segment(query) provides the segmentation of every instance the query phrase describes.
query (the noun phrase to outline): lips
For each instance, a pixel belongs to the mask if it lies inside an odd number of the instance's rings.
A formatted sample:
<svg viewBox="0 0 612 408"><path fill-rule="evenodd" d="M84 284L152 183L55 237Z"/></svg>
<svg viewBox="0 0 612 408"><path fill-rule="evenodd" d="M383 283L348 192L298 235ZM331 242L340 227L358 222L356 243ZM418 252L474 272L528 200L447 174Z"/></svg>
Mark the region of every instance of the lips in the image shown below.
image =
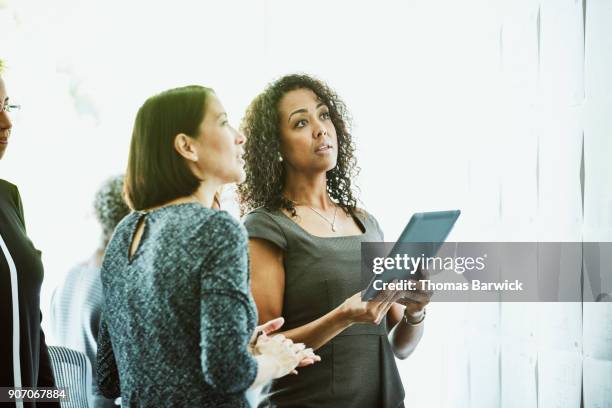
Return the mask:
<svg viewBox="0 0 612 408"><path fill-rule="evenodd" d="M325 143L316 148L314 152L319 153L331 150L333 148L331 144L327 143Z"/></svg>
<svg viewBox="0 0 612 408"><path fill-rule="evenodd" d="M4 144L4 145L8 144L8 137L0 137L0 144Z"/></svg>
<svg viewBox="0 0 612 408"><path fill-rule="evenodd" d="M236 157L239 162L243 165L245 164L245 161L243 157L243 154L238 154Z"/></svg>

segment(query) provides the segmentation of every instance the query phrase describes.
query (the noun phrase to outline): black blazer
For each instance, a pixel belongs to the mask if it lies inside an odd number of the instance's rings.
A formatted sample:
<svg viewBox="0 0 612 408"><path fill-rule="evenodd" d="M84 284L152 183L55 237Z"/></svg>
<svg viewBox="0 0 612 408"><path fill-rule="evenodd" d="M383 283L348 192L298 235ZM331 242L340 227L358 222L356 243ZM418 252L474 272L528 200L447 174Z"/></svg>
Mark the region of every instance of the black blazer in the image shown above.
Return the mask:
<svg viewBox="0 0 612 408"><path fill-rule="evenodd" d="M22 387L54 387L55 383L44 334L40 324L42 317L40 310L40 290L43 278L43 266L41 260L41 252L36 249L26 234L22 204L17 187L10 183L0 179L0 234L16 267L17 272L20 332L20 359ZM12 284L8 260L0 247L0 387L11 387L15 384L13 361L13 306L16 300L12 298ZM59 403L25 403L29 407L59 407Z"/></svg>

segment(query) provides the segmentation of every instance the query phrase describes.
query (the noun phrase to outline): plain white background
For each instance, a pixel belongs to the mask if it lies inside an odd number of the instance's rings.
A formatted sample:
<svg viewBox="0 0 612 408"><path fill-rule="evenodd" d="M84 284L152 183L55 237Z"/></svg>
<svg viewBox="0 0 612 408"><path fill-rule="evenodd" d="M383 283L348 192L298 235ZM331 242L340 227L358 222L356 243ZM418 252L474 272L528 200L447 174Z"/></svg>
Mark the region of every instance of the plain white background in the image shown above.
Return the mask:
<svg viewBox="0 0 612 408"><path fill-rule="evenodd" d="M377 217L389 241L395 239L413 212L461 208L461 219L449 240L612 241L612 91L612 1L541 0L496 1L270 1L162 2L0 0L0 55L9 65L4 76L11 98L24 107L15 118L13 138L0 167L0 176L19 185L24 203L31 240L43 251L46 272L42 295L43 315L53 289L70 267L88 257L98 243L99 232L91 207L94 192L105 178L124 171L133 117L146 97L170 87L198 83L215 88L236 126L249 102L269 81L291 72L306 72L327 81L345 101L351 111L361 173L357 181L363 206ZM414 355L399 364L407 394L406 406L447 407L579 407L583 386L586 407L612 407L612 365L612 308L591 304L434 304L429 307L426 335ZM230 190L223 202L237 216ZM584 164L584 183L580 179L581 160Z"/></svg>

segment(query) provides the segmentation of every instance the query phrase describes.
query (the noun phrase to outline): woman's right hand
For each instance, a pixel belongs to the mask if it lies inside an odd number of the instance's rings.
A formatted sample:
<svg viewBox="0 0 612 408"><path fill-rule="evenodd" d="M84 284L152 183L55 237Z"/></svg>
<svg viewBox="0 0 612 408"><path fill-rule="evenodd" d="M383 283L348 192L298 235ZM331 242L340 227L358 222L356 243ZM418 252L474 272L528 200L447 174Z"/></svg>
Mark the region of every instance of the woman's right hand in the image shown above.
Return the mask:
<svg viewBox="0 0 612 408"><path fill-rule="evenodd" d="M259 354L255 349L256 345L260 336L269 334L278 330L284 325L284 317L278 317L267 322L261 325L257 326L249 342L249 351L253 354ZM299 346L301 359L297 367L304 367L315 363L321 360L320 357L313 352L312 348L306 348L303 344ZM293 371L296 375L297 371Z"/></svg>
<svg viewBox="0 0 612 408"><path fill-rule="evenodd" d="M312 348L306 348L303 343L295 343L281 334L268 336L268 334L279 329L284 323L284 319L281 317L269 321L257 327L252 337L249 345L249 349L254 356L258 363L258 374L252 387L256 387L271 380L284 376L290 373L297 374L296 368L313 364L321 360L320 357L313 352Z"/></svg>
<svg viewBox="0 0 612 408"><path fill-rule="evenodd" d="M320 357L316 356L311 348L306 348L303 343L295 343L281 334L270 336L264 334L259 337L254 347L254 355L268 356L274 361L277 366L277 372L273 378L278 378L291 373L297 374L296 368L301 364L303 360L308 359L314 361L319 361Z"/></svg>
<svg viewBox="0 0 612 408"><path fill-rule="evenodd" d="M253 353L258 365L258 370L256 378L251 388L257 387L274 379L282 377L290 373L297 374L296 368L304 360L320 361L320 357L314 354L312 348L305 348L304 343L295 343L281 335L268 336L267 334L263 334L258 337L253 349Z"/></svg>
<svg viewBox="0 0 612 408"><path fill-rule="evenodd" d="M397 291L385 291L379 293L372 301L362 301L361 292L359 292L347 299L340 305L340 310L342 314L347 320L349 324L358 323L368 323L379 324L386 315L391 306L403 295Z"/></svg>

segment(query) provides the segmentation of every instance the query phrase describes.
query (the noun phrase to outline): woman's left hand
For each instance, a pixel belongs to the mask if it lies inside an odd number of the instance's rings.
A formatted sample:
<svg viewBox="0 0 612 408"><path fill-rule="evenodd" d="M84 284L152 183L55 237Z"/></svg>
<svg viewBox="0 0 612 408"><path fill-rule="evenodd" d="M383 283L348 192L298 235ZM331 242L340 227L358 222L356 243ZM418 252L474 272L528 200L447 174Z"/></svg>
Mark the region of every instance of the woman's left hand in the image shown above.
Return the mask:
<svg viewBox="0 0 612 408"><path fill-rule="evenodd" d="M433 295L433 291L426 289L426 286L423 280L429 280L429 274L423 270L421 272L422 278L418 281L415 290L404 291L405 295L395 302L406 306L405 314L419 314L430 301Z"/></svg>
<svg viewBox="0 0 612 408"><path fill-rule="evenodd" d="M403 305L406 307L405 313L409 315L420 315L425 307L430 301L431 295L428 297L424 295L418 299L420 300L415 300L411 298L402 298L396 302Z"/></svg>

